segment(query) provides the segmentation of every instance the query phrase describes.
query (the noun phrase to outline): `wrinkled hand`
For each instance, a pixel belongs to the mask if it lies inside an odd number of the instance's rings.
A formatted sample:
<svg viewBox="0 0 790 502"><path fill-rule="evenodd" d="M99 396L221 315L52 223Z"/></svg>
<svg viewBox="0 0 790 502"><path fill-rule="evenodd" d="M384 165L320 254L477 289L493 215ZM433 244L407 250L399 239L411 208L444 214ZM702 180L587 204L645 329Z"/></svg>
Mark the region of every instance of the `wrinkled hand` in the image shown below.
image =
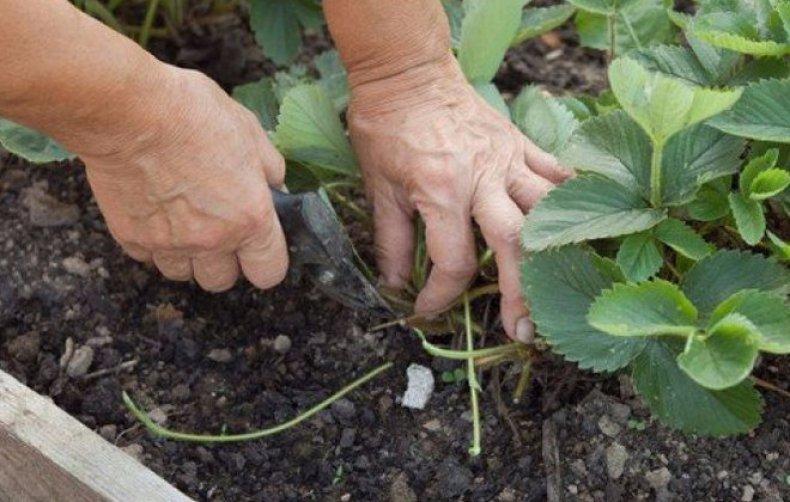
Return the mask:
<svg viewBox="0 0 790 502"><path fill-rule="evenodd" d="M184 281L194 278L207 291L225 291L236 282L240 270L255 285L261 288L273 287L284 278L287 268L287 249L282 231L273 208L269 186L281 186L284 179L284 160L271 144L253 114L236 103L210 79L196 72L169 67L166 79L145 106L150 106L150 123L130 131L128 143L119 145L110 153L99 156L82 156L87 168L88 179L111 233L129 255L142 262L152 261L168 279Z"/></svg>
<svg viewBox="0 0 790 502"><path fill-rule="evenodd" d="M384 282L389 287L402 288L409 280L415 241L413 222L416 209L425 222L427 249L432 262L431 273L415 304L415 313L435 314L448 307L465 289L476 273L477 260L471 219L479 225L486 242L494 252L498 268L501 294L501 314L505 330L512 337L526 342L532 337L533 329L519 288L519 233L524 214L557 183L569 176L553 157L536 147L509 122L483 101L463 77L454 59L449 58L437 67L416 69L425 75L397 76L392 81L382 80L364 83L354 89L348 115L350 135L362 167L367 192L374 209L376 247Z"/></svg>

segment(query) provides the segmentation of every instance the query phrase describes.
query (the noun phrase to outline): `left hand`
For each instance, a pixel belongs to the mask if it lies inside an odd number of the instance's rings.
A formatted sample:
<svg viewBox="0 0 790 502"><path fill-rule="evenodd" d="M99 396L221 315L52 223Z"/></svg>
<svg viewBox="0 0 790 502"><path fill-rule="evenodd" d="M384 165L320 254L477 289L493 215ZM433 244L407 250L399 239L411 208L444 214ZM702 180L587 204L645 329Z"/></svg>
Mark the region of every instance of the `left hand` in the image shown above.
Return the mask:
<svg viewBox="0 0 790 502"><path fill-rule="evenodd" d="M430 275L415 304L416 314L433 315L445 309L467 288L477 271L477 259L471 220L477 222L487 243L495 253L502 299L501 314L504 327L510 337L526 342L532 338L533 329L520 289L520 260L519 235L524 216L553 186L570 176L553 157L539 149L505 118L487 104L465 80L456 62L448 53L448 58L384 79L362 83L354 88L348 112L349 132L362 168L367 192L374 211L376 248L385 286L402 289L410 278L415 241L413 219L417 210L425 222L427 249L433 265Z"/></svg>

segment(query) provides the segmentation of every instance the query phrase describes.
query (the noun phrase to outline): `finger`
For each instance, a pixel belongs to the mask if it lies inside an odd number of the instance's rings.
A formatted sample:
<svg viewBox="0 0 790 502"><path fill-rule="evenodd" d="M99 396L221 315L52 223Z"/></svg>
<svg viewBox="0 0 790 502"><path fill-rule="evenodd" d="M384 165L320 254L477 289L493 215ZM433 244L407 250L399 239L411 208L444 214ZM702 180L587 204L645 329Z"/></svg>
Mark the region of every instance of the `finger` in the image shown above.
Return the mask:
<svg viewBox="0 0 790 502"><path fill-rule="evenodd" d="M156 266L166 278L176 281L189 281L192 277L192 265L190 259L183 255L166 252L153 252L153 261Z"/></svg>
<svg viewBox="0 0 790 502"><path fill-rule="evenodd" d="M418 314L435 314L447 308L466 288L475 275L477 266L471 222L467 212L460 209L443 209L436 211L421 211L426 227L426 245L432 266L429 276L424 287L416 299L414 311Z"/></svg>
<svg viewBox="0 0 790 502"><path fill-rule="evenodd" d="M153 259L151 251L138 245L130 243L126 243L121 245L124 252L133 259L139 262L146 263L150 263Z"/></svg>
<svg viewBox="0 0 790 502"><path fill-rule="evenodd" d="M374 198L374 237L377 260L385 287L401 289L408 283L410 276L414 251L414 225L411 212L405 208L391 197L383 196Z"/></svg>
<svg viewBox="0 0 790 502"><path fill-rule="evenodd" d="M233 254L223 254L193 258L192 263L193 271L196 282L205 290L211 292L219 292L229 290L235 283L239 274L239 267L237 257Z"/></svg>
<svg viewBox="0 0 790 502"><path fill-rule="evenodd" d="M260 152L261 151L263 166L269 185L278 188L285 184L285 161L282 155L276 149L264 134L261 138Z"/></svg>
<svg viewBox="0 0 790 502"><path fill-rule="evenodd" d="M480 227L487 244L494 251L497 264L501 297L500 307L503 326L509 337L528 343L532 334L531 323L527 317L528 313L521 294L519 268L521 257L519 242L520 229L524 217L522 212L514 201L504 193L499 193L479 202L473 210L474 216Z"/></svg>
<svg viewBox="0 0 790 502"><path fill-rule="evenodd" d="M509 194L523 212L527 212L537 204L555 185L551 182L522 165L513 168L510 175L508 190Z"/></svg>
<svg viewBox="0 0 790 502"><path fill-rule="evenodd" d="M523 139L525 160L529 168L539 175L555 183L560 183L573 175L572 170L561 166L555 157L541 149L530 140L525 137Z"/></svg>
<svg viewBox="0 0 790 502"><path fill-rule="evenodd" d="M272 212L271 221L265 225L237 251L239 265L245 277L255 286L262 289L268 289L282 282L287 272L288 262L287 248L283 232L279 222Z"/></svg>

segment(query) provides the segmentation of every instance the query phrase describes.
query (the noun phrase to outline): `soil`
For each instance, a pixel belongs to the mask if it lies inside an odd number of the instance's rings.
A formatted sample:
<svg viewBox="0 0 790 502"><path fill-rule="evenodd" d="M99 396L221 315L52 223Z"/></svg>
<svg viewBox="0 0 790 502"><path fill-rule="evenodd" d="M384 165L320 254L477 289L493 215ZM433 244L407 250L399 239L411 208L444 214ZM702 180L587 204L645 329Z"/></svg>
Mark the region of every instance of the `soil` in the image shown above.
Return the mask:
<svg viewBox="0 0 790 502"><path fill-rule="evenodd" d="M413 337L399 329L371 334L366 329L377 322L325 299L308 286L290 281L265 294L242 283L228 293L213 296L192 285L164 281L155 271L127 259L113 243L93 201L79 162L35 168L0 152L0 367L36 390L194 498L201 500L547 500L670 500L779 500L790 497L790 401L768 393L764 423L748 437L714 440L682 436L652 422L625 378L598 376L583 372L548 353L536 367L526 398L518 405L507 399L514 384L512 374L483 375L483 455L473 460L467 454L471 429L466 383L443 383L438 375L455 365L428 357ZM511 91L527 79L555 91L600 91L604 82L601 57L578 47L569 31L559 30L561 57L553 39L532 41L510 54L496 81ZM131 419L120 399L121 390L128 391L160 421L179 430L240 432L283 421L329 395L349 381L389 359L396 367L300 426L265 440L221 447L156 440ZM230 16L225 27L212 26L184 36L183 47L155 46L157 53L173 61L206 69L227 87L271 71L252 47L243 23ZM425 410L409 410L398 404L406 385L406 367L413 362L433 368L437 386ZM787 388L788 363L777 358L762 361L760 376ZM316 36L307 51L326 46L325 38ZM222 68L211 62L225 49ZM211 45L219 39L236 41L221 46ZM351 235L358 239L363 232L354 225ZM496 405L501 396L507 411Z"/></svg>

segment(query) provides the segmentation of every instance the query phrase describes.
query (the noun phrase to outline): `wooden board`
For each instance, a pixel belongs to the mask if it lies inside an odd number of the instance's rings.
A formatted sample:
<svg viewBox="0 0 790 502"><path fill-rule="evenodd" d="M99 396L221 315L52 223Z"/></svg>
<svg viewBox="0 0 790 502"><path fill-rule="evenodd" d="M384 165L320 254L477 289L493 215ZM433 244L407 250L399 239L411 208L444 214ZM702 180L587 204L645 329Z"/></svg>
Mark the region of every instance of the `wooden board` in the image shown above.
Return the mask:
<svg viewBox="0 0 790 502"><path fill-rule="evenodd" d="M45 398L37 394L6 373L0 370L0 501L26 502L31 501L116 501L177 502L192 500L132 458L100 437Z"/></svg>

